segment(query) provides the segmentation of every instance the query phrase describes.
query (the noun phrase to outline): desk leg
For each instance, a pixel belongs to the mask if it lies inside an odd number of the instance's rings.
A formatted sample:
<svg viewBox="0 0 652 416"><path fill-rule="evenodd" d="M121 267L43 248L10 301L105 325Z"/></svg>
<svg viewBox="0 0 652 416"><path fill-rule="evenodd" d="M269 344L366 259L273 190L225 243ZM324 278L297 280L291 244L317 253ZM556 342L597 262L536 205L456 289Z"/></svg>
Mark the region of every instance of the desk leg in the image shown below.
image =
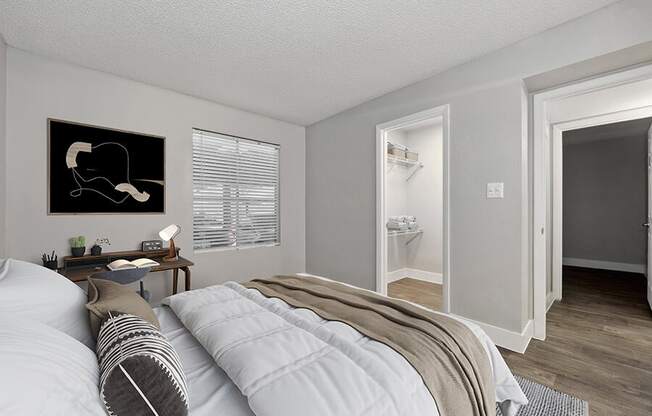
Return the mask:
<svg viewBox="0 0 652 416"><path fill-rule="evenodd" d="M178 290L178 269L174 268L176 269L173 269L173 294L177 294Z"/></svg>
<svg viewBox="0 0 652 416"><path fill-rule="evenodd" d="M183 267L182 269L185 275L185 291L189 291L191 288L191 272L189 267Z"/></svg>

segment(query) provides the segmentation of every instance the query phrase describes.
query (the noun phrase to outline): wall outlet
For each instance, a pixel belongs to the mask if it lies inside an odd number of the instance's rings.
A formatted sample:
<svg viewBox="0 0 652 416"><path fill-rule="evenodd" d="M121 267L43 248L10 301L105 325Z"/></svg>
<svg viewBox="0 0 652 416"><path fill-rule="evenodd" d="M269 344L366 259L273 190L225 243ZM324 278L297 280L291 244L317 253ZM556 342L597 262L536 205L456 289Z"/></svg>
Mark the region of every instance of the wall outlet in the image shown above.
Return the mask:
<svg viewBox="0 0 652 416"><path fill-rule="evenodd" d="M487 199L500 199L504 198L504 183L500 182L500 183L496 182L494 183L487 183Z"/></svg>

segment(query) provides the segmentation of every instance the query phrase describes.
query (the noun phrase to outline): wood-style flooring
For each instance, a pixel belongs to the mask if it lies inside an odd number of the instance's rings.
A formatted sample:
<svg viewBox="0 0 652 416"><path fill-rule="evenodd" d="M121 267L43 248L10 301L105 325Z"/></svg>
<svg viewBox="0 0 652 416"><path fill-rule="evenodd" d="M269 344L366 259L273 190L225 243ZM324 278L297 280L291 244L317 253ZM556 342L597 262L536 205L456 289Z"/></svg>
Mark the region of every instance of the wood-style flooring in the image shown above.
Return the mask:
<svg viewBox="0 0 652 416"><path fill-rule="evenodd" d="M589 401L589 416L652 416L652 316L646 298L646 278L639 274L605 271L569 267L564 269L563 280L563 299L552 306L547 317L547 337L545 341L532 340L524 355L501 349L503 356L513 372L553 388ZM423 282L404 279L390 284L390 294L431 307L436 304Z"/></svg>
<svg viewBox="0 0 652 416"><path fill-rule="evenodd" d="M547 336L545 341L532 340L524 355L502 350L505 359L513 372L588 401L591 416L652 415L652 316L646 298L646 280L643 275L637 274L566 267L563 272L563 299L552 306L547 316Z"/></svg>
<svg viewBox="0 0 652 416"><path fill-rule="evenodd" d="M442 286L443 285L410 278L404 278L388 284L388 296L411 301L437 311L441 310L442 306Z"/></svg>

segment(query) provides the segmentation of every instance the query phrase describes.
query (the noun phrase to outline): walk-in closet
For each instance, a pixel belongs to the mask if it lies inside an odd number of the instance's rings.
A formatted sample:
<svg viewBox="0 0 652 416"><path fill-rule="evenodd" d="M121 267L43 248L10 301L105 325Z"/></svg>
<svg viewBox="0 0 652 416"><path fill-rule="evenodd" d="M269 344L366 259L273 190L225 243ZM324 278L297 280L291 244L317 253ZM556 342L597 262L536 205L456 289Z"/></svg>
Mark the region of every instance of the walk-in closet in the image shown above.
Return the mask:
<svg viewBox="0 0 652 416"><path fill-rule="evenodd" d="M441 117L424 123L388 132L385 162L385 217L387 245L387 271L385 279L388 284L389 296L414 298L414 294L422 297L424 302L434 309L441 310L442 295L443 238L443 150Z"/></svg>

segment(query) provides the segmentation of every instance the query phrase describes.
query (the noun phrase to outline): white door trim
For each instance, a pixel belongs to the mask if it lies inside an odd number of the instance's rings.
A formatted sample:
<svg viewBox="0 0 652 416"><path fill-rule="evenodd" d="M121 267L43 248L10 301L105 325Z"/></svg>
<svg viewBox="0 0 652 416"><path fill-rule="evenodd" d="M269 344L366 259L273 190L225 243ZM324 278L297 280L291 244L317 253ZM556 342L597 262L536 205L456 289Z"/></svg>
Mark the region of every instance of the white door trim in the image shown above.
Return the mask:
<svg viewBox="0 0 652 416"><path fill-rule="evenodd" d="M546 302L547 294L546 279L547 269L546 260L548 248L546 242L546 233L552 232L553 250L553 291L556 296L561 296L561 266L562 262L561 245L562 230L561 211L561 164L559 160L562 150L561 138L563 131L578 128L648 117L649 107L625 108L621 111L594 115L580 119L550 120L549 109L554 102L652 78L652 65L649 65L592 79L545 92L534 94L533 99L533 251L533 295L534 337L543 340L546 334ZM548 178L553 179L553 188L560 192L556 197L553 190L553 225L546 224L547 196L547 189L546 185ZM549 156L553 157L553 173Z"/></svg>
<svg viewBox="0 0 652 416"><path fill-rule="evenodd" d="M450 309L450 255L449 248L450 238L449 171L449 105L443 105L376 125L376 291L382 294L387 294L386 270L387 266L387 233L385 223L385 184L386 178L385 169L387 138L387 132L413 125L430 119L442 117L443 169L443 230L442 293L443 299L442 306L443 312L449 313Z"/></svg>

